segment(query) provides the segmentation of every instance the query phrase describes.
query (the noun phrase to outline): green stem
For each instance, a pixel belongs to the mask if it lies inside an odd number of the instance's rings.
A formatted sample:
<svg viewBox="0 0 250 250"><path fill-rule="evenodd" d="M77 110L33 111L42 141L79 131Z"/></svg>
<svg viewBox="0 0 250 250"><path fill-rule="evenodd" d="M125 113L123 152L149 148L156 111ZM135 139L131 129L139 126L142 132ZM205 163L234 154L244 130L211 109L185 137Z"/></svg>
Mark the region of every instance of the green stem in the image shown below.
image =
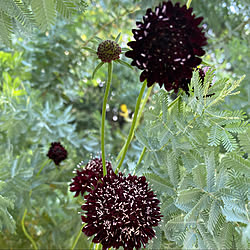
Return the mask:
<svg viewBox="0 0 250 250"><path fill-rule="evenodd" d="M154 85L152 87L148 88L145 98L143 99L141 107L139 111L138 118L136 122L135 129L138 127L143 111L150 95ZM133 134L133 135L131 139L133 139L134 133Z"/></svg>
<svg viewBox="0 0 250 250"><path fill-rule="evenodd" d="M90 249L93 250L94 242L93 244L93 240L90 245Z"/></svg>
<svg viewBox="0 0 250 250"><path fill-rule="evenodd" d="M144 108L147 102L153 88L154 87L149 87L151 88L148 88L145 98L143 99L141 107L139 112L137 121L136 122L135 129L133 130L135 131L139 124ZM124 144L116 159L116 162L118 162L122 155L125 148L125 144ZM134 136L134 131L133 133L133 134L131 138L131 140L132 140Z"/></svg>
<svg viewBox="0 0 250 250"><path fill-rule="evenodd" d="M168 105L168 109L170 109L177 101L178 103L178 101L181 97L181 96L180 94L177 98Z"/></svg>
<svg viewBox="0 0 250 250"><path fill-rule="evenodd" d="M108 78L107 80L105 93L103 102L102 113L101 133L101 147L102 157L103 171L103 175L104 177L107 173L106 167L105 152L105 125L106 109L107 101L110 87L112 78L112 75L113 65L112 60L109 64L108 62Z"/></svg>
<svg viewBox="0 0 250 250"><path fill-rule="evenodd" d="M26 229L24 223L27 212L27 208L25 208L24 214L23 214L21 222L22 229L24 233L28 240L32 243L33 247L33 248L37 250L38 248L35 242L29 234ZM38 177L43 169L47 164L50 160L49 159L45 161L41 167L36 175L36 177ZM29 192L29 196L30 198L32 194L32 190L30 190Z"/></svg>
<svg viewBox="0 0 250 250"><path fill-rule="evenodd" d="M74 249L77 244L82 232L83 227L87 224L85 222L81 227L76 238L75 239L71 248L71 250L75 250Z"/></svg>
<svg viewBox="0 0 250 250"><path fill-rule="evenodd" d="M125 158L125 156L127 152L129 145L131 141L131 139L134 133L136 123L139 110L141 102L142 97L147 84L147 83L148 82L144 81L143 85L140 91L137 101L133 118L132 123L128 137L125 145L121 159L116 169L115 173L118 173L119 169L120 169Z"/></svg>
<svg viewBox="0 0 250 250"><path fill-rule="evenodd" d="M50 161L49 159L45 161L41 167L36 175L36 177L38 177L43 169Z"/></svg>
<svg viewBox="0 0 250 250"><path fill-rule="evenodd" d="M137 168L141 162L144 156L147 149L144 145L144 147L142 151L138 161L134 170L133 175L135 175L135 172Z"/></svg>
<svg viewBox="0 0 250 250"><path fill-rule="evenodd" d="M24 214L23 214L21 222L22 229L24 233L27 238L32 244L34 249L37 250L38 248L35 242L26 230L24 223L25 217L27 213L27 208L25 208Z"/></svg>
<svg viewBox="0 0 250 250"><path fill-rule="evenodd" d="M186 6L187 6L187 10L189 8L192 1L193 0L188 0Z"/></svg>
<svg viewBox="0 0 250 250"><path fill-rule="evenodd" d="M95 250L99 250L101 246L101 244L100 243L96 244L95 249Z"/></svg>
<svg viewBox="0 0 250 250"><path fill-rule="evenodd" d="M182 93L181 91L177 98L172 101L168 106L168 110L169 109L174 105L175 105L175 102L176 104L181 97L181 93ZM159 117L162 117L163 113L161 110L161 114L160 112Z"/></svg>

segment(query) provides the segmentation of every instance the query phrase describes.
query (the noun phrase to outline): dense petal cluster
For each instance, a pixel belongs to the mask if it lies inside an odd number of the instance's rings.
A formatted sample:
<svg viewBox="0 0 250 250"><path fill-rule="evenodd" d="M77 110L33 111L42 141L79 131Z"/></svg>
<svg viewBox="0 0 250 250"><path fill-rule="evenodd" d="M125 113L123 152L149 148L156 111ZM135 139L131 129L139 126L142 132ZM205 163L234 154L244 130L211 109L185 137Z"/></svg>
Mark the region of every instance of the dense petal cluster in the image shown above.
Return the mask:
<svg viewBox="0 0 250 250"><path fill-rule="evenodd" d="M61 161L65 160L67 157L67 153L66 149L62 146L60 142L53 142L52 141L51 146L47 154L48 157L53 160L56 165L59 165Z"/></svg>
<svg viewBox="0 0 250 250"><path fill-rule="evenodd" d="M76 167L80 169L78 170L77 168L76 173L77 175L72 179L72 183L70 185L70 191L72 192L76 192L74 197L76 197L81 193L82 197L85 192L89 192L93 189L92 188L96 186L98 182L103 176L103 168L102 159L100 158L95 158L88 162L86 166L82 168L83 164L83 162L79 163ZM106 161L106 166L108 175L113 173L112 166L110 162Z"/></svg>
<svg viewBox="0 0 250 250"><path fill-rule="evenodd" d="M167 91L174 89L176 93L180 87L181 88L188 92L188 85L192 76L193 68L197 66L202 62L199 56L203 56L205 52L202 48L206 43L206 38L199 25L203 19L202 17L196 18L194 14L192 14L192 8L187 9L186 5L180 7L179 2L174 5L170 1L161 3L153 12L151 8L148 8L142 22L136 22L138 29L132 29L135 41L127 43L133 49L125 53L126 56L133 59L131 65L143 70L140 76L140 81L148 80L147 81L148 86L152 86L154 83L158 83L160 87L164 86Z"/></svg>
<svg viewBox="0 0 250 250"><path fill-rule="evenodd" d="M107 249L111 247L116 248L122 247L127 250L138 249L143 245L145 248L146 243L155 236L155 232L152 228L158 225L161 219L160 209L158 205L160 202L148 185L144 176L140 177L130 175L126 178L120 173L117 175L114 174L103 177L101 182L98 183L97 187L84 197L86 199L86 203L82 206L82 210L86 211L84 216L82 216L82 222L87 223L82 230L87 236L95 235L93 239L93 243L100 243L103 245L103 249Z"/></svg>
<svg viewBox="0 0 250 250"><path fill-rule="evenodd" d="M114 41L108 40L106 40L99 44L97 51L98 58L101 59L102 62L112 62L110 61L115 60L119 59L119 57L121 53L121 47Z"/></svg>

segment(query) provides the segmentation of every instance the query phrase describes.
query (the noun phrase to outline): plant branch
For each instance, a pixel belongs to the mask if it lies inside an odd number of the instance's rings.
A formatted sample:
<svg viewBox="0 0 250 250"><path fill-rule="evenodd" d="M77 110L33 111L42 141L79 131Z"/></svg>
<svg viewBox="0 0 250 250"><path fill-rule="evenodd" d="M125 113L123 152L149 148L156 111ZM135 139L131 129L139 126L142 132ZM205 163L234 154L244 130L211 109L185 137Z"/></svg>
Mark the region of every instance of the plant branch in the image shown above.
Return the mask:
<svg viewBox="0 0 250 250"><path fill-rule="evenodd" d="M136 122L135 129L133 130L135 131L139 124L144 108L147 102L153 88L153 86L149 88L148 89L148 90L144 99L143 99L141 107L139 112L137 121ZM122 155L125 148L125 145L127 144L124 144L116 159L116 163L118 162ZM134 131L133 133L133 134L131 138L131 142L132 141L134 136Z"/></svg>
<svg viewBox="0 0 250 250"><path fill-rule="evenodd" d="M75 239L71 248L71 250L74 250L75 246L76 246L82 232L83 227L87 224L85 222L81 227L78 233L76 238Z"/></svg>
<svg viewBox="0 0 250 250"><path fill-rule="evenodd" d="M147 83L145 80L140 91L137 101L133 118L132 123L128 137L125 145L124 150L123 150L121 159L116 169L115 173L118 173L119 170L122 165L122 164L124 160L130 143L133 135L134 135L134 132L137 119L143 94L146 87Z"/></svg>
<svg viewBox="0 0 250 250"><path fill-rule="evenodd" d="M110 88L112 78L113 62L111 61L112 62L108 63L108 78L107 80L105 93L103 102L102 113L101 133L101 147L102 157L103 171L103 175L104 177L107 173L105 155L105 125L106 109L107 101Z"/></svg>
<svg viewBox="0 0 250 250"><path fill-rule="evenodd" d="M188 0L186 6L187 6L187 10L189 8L192 1L193 0Z"/></svg>

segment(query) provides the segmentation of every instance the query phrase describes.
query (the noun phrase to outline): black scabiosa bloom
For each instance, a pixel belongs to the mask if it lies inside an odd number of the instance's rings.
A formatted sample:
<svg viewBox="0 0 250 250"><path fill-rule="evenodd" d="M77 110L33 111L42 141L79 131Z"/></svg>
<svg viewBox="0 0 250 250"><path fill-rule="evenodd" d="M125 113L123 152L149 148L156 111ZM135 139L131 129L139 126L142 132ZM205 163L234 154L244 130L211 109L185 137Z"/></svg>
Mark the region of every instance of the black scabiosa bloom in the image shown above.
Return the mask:
<svg viewBox="0 0 250 250"><path fill-rule="evenodd" d="M150 238L151 240L155 235L153 228L158 225L161 219L160 209L158 205L160 202L148 185L144 176L140 177L130 175L126 178L120 173L117 175L114 174L103 177L101 182L98 183L97 187L84 197L86 202L81 209L87 212L82 217L82 222L87 223L82 230L87 236L95 235L93 239L93 243L100 243L103 245L103 249L107 249L111 247L116 248L122 247L127 250L138 249L143 245L144 248Z"/></svg>
<svg viewBox="0 0 250 250"><path fill-rule="evenodd" d="M52 141L51 146L47 154L48 157L53 160L56 165L59 165L61 161L65 160L67 157L67 153L66 149L62 146L60 142L53 142Z"/></svg>
<svg viewBox="0 0 250 250"><path fill-rule="evenodd" d="M103 170L102 159L100 158L95 158L88 162L86 166L82 168L83 164L83 162L79 163L76 167L80 169L73 172L77 174L72 180L72 182L70 185L70 191L72 192L76 192L74 197L76 197L81 193L82 197L85 192L89 192L93 189L92 188L96 186L98 182L103 176ZM113 173L112 166L110 162L106 161L106 166L108 175Z"/></svg>
<svg viewBox="0 0 250 250"><path fill-rule="evenodd" d="M192 14L192 8L187 9L186 5L180 7L179 3L173 5L171 1L161 3L153 12L151 8L148 8L142 22L136 22L138 29L132 29L135 41L128 42L128 46L133 49L125 53L125 56L133 59L131 65L143 70L140 76L140 81L147 79L147 83L148 87L153 85L154 83L158 83L160 87L164 86L167 91L174 89L176 93L180 87L181 88L188 92L188 85L192 76L193 68L197 67L202 61L198 56L202 56L206 53L202 48L206 43L206 38L199 25L203 19L202 17L196 18L194 14Z"/></svg>
<svg viewBox="0 0 250 250"><path fill-rule="evenodd" d="M102 60L101 61L105 63L106 62L112 62L110 61L119 59L119 57L121 53L121 47L114 41L108 40L104 40L106 41L101 42L98 47L97 52L98 58Z"/></svg>

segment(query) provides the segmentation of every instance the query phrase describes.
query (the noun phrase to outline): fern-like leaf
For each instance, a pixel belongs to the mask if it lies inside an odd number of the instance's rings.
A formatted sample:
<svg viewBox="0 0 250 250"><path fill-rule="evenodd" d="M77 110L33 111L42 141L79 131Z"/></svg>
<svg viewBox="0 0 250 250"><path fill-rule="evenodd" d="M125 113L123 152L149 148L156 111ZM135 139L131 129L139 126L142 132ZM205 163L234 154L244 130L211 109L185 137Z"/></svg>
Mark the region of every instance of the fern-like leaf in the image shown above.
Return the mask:
<svg viewBox="0 0 250 250"><path fill-rule="evenodd" d="M239 136L240 144L243 149L246 153L250 154L250 128L248 128L246 132L244 134L240 134Z"/></svg>
<svg viewBox="0 0 250 250"><path fill-rule="evenodd" d="M166 238L171 241L176 241L178 245L179 244L182 245L182 243L185 237L185 233L186 227L183 220L183 215L179 215L168 221L164 227L163 228Z"/></svg>
<svg viewBox="0 0 250 250"><path fill-rule="evenodd" d="M237 145L236 140L230 133L225 130L222 130L221 133L221 137L222 143L227 152L231 152L237 148Z"/></svg>
<svg viewBox="0 0 250 250"><path fill-rule="evenodd" d="M226 154L226 156L222 158L222 162L221 164L226 168L230 168L235 170L241 173L246 175L248 178L250 175L250 160L246 159L245 159L240 155L236 153L233 152L231 153Z"/></svg>
<svg viewBox="0 0 250 250"><path fill-rule="evenodd" d="M56 15L55 6L55 1L53 0L32 0L31 4L32 10L34 14L34 17L38 26L42 31L46 31L50 26L54 24Z"/></svg>
<svg viewBox="0 0 250 250"><path fill-rule="evenodd" d="M181 209L185 211L185 212L189 212L200 198L202 195L203 194L201 190L197 188L192 188L194 189L184 190L180 191L178 197L176 201L176 206Z"/></svg>
<svg viewBox="0 0 250 250"><path fill-rule="evenodd" d="M221 136L221 131L219 126L217 125L215 125L211 127L210 132L208 138L208 139L209 144L207 145L214 146L218 146L220 144Z"/></svg>
<svg viewBox="0 0 250 250"><path fill-rule="evenodd" d="M200 211L201 211L206 208L209 204L209 198L207 194L203 194L197 202L187 214L185 215L184 220L185 223L189 222L190 223L196 221L199 215Z"/></svg>
<svg viewBox="0 0 250 250"><path fill-rule="evenodd" d="M162 90L161 89L159 94L160 98L160 101L162 105L162 119L165 124L167 122L168 108L168 95L166 91Z"/></svg>
<svg viewBox="0 0 250 250"><path fill-rule="evenodd" d="M185 238L183 244L183 249L187 250L192 249L194 248L196 241L196 234L194 230L192 229L188 230L187 229L185 236Z"/></svg>
<svg viewBox="0 0 250 250"><path fill-rule="evenodd" d="M0 38L3 42L9 46L11 46L11 35L13 31L13 27L12 22L10 16L9 16L2 11L0 11L0 30L1 30L0 34Z"/></svg>
<svg viewBox="0 0 250 250"><path fill-rule="evenodd" d="M232 247L233 235L234 229L232 223L227 223L229 222L225 223L224 224L220 232L221 232L217 240L219 245L219 248L222 249L231 249Z"/></svg>
<svg viewBox="0 0 250 250"><path fill-rule="evenodd" d="M210 192L214 190L215 182L215 165L214 152L212 151L210 152L206 152L205 155L205 161L207 172L207 190Z"/></svg>
<svg viewBox="0 0 250 250"><path fill-rule="evenodd" d="M167 155L167 159L166 163L167 165L168 173L171 183L175 186L173 187L177 187L177 186L179 182L179 168L177 162L176 156L173 151Z"/></svg>
<svg viewBox="0 0 250 250"><path fill-rule="evenodd" d="M170 196L175 194L175 192L171 185L167 180L162 178L155 174L151 173L144 173L145 177L147 178L150 183L154 185L154 189L161 192L165 192L170 195Z"/></svg>
<svg viewBox="0 0 250 250"><path fill-rule="evenodd" d="M75 13L76 11L76 6L72 1L64 0L57 0L56 3L56 9L63 17L68 18L72 15L71 14Z"/></svg>
<svg viewBox="0 0 250 250"><path fill-rule="evenodd" d="M206 185L206 177L207 179L206 172L206 165L200 165L196 166L196 167L192 169L192 173L194 182L197 187L203 189Z"/></svg>
<svg viewBox="0 0 250 250"><path fill-rule="evenodd" d="M197 224L199 225L197 226L200 233L205 244L207 249L218 249L217 244L216 246L216 242L212 235L207 231L205 225L200 223L201 224Z"/></svg>
<svg viewBox="0 0 250 250"><path fill-rule="evenodd" d="M210 233L213 235L215 230L214 230L220 218L221 213L220 204L217 200L214 200L211 205L209 212L209 217L207 225L207 227Z"/></svg>
<svg viewBox="0 0 250 250"><path fill-rule="evenodd" d="M14 201L11 199L0 195L0 230L1 232L3 228L8 230L9 232L14 233L15 229L15 222L12 216L8 210L14 208ZM0 182L0 191L5 185L5 183L4 182Z"/></svg>

